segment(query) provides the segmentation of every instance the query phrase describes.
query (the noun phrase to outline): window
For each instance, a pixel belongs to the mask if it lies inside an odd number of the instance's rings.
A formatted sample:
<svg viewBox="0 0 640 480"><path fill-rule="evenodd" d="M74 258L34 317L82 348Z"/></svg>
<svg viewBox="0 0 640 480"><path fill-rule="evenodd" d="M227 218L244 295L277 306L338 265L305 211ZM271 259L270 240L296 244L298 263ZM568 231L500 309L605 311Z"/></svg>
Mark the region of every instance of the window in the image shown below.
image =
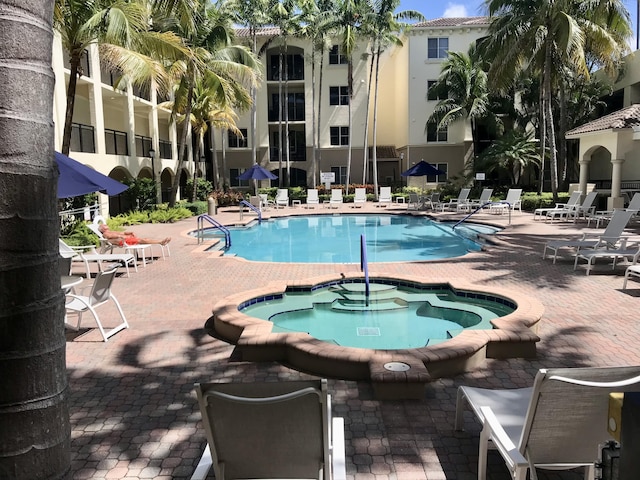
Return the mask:
<svg viewBox="0 0 640 480"><path fill-rule="evenodd" d="M438 92L436 88L434 88L438 82L435 80L427 80L427 100L436 101L444 100L448 98L447 92Z"/></svg>
<svg viewBox="0 0 640 480"><path fill-rule="evenodd" d="M135 136L136 151L136 155L140 157L149 157L149 151L152 147L152 138L139 135Z"/></svg>
<svg viewBox="0 0 640 480"><path fill-rule="evenodd" d="M105 129L105 138L106 154L129 155L128 149L127 133L113 130L109 129Z"/></svg>
<svg viewBox="0 0 640 480"><path fill-rule="evenodd" d="M330 105L348 105L349 103L348 86L342 86L338 87L333 85L330 89Z"/></svg>
<svg viewBox="0 0 640 480"><path fill-rule="evenodd" d="M237 178L239 175L245 171L245 169L230 168L230 181L231 187L244 187L249 186L249 180L242 180Z"/></svg>
<svg viewBox="0 0 640 480"><path fill-rule="evenodd" d="M445 174L437 175L427 175L427 183L444 183L447 181L448 163L439 163L434 165L437 168Z"/></svg>
<svg viewBox="0 0 640 480"><path fill-rule="evenodd" d="M341 185L346 185L347 181L347 167L341 166L339 167L331 167L331 172L333 172L335 176L335 183Z"/></svg>
<svg viewBox="0 0 640 480"><path fill-rule="evenodd" d="M448 138L447 133L447 129L445 128L437 131L437 124L433 123L427 123L427 142L447 142Z"/></svg>
<svg viewBox="0 0 640 480"><path fill-rule="evenodd" d="M248 146L247 139L247 129L240 129L241 135L237 135L236 133L229 130L228 133L228 148L245 148Z"/></svg>
<svg viewBox="0 0 640 480"><path fill-rule="evenodd" d="M335 45L337 46L332 46L329 52L329 64L346 64L348 63L347 59L344 55L340 50L339 46Z"/></svg>
<svg viewBox="0 0 640 480"><path fill-rule="evenodd" d="M427 59L440 59L447 58L447 53L449 49L448 38L445 37L441 38L428 38L428 46Z"/></svg>
<svg viewBox="0 0 640 480"><path fill-rule="evenodd" d="M349 127L330 127L330 145L349 145Z"/></svg>
<svg viewBox="0 0 640 480"><path fill-rule="evenodd" d="M76 123L72 123L72 128L70 150L80 152L95 153L94 130L93 126L80 124Z"/></svg>

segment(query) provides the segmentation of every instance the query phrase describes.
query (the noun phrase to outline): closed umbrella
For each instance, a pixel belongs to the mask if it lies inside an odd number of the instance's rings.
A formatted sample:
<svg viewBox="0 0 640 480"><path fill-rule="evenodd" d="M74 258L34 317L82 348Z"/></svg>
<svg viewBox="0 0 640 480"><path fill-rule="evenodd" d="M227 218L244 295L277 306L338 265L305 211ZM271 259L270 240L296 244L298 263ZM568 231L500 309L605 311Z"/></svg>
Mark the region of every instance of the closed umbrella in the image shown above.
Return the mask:
<svg viewBox="0 0 640 480"><path fill-rule="evenodd" d="M236 178L243 180L254 180L255 192L257 196L257 181L269 179L270 180L279 178L277 176L264 168L258 164L254 164L251 168L248 169Z"/></svg>
<svg viewBox="0 0 640 480"><path fill-rule="evenodd" d="M97 192L103 193L109 195L118 195L129 187L93 169L82 164L59 152L55 152L55 159L57 163L59 172L57 197L60 198L74 197Z"/></svg>

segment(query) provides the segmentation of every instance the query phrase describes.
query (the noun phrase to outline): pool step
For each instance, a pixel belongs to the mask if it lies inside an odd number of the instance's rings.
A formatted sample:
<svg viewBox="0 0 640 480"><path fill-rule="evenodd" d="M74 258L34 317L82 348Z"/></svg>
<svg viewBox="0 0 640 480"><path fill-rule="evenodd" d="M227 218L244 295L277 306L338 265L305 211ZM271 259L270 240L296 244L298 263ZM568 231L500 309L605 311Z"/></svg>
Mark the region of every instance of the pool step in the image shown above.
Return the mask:
<svg viewBox="0 0 640 480"><path fill-rule="evenodd" d="M385 311L402 309L406 309L408 305L407 301L397 298L389 298L381 299L371 298L367 301L364 299L340 299L334 300L331 304L332 310L343 311L358 311L362 310L379 311Z"/></svg>

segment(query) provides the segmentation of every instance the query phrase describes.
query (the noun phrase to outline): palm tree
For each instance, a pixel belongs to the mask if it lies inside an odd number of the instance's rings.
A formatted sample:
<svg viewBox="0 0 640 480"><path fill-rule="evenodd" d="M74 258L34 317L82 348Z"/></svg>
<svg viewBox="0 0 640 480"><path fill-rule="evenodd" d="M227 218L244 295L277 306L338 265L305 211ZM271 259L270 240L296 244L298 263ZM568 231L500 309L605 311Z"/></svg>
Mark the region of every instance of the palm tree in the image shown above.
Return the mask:
<svg viewBox="0 0 640 480"><path fill-rule="evenodd" d="M324 12L332 11L333 0L319 0L317 1L307 1L302 4L302 9L299 35L308 39L311 43L311 58L310 58L312 73L312 136L311 171L307 178L307 184L315 187L317 183L318 160L317 156L320 139L322 84L324 64L324 54L329 45L329 31L323 19ZM321 57L318 68L318 86L316 89L316 60L317 56Z"/></svg>
<svg viewBox="0 0 640 480"><path fill-rule="evenodd" d="M537 143L533 137L533 131L525 132L517 130L511 130L503 136L494 141L489 147L480 154L478 162L482 169L488 173L499 171L503 171L508 175L511 185L519 185L523 172L532 165L540 167L540 158Z"/></svg>
<svg viewBox="0 0 640 480"><path fill-rule="evenodd" d="M586 2L571 0L486 0L486 7L492 19L486 47L493 55L489 73L493 85L506 89L513 85L513 80L521 71L538 72L541 78L540 130L541 148L549 145L551 176L551 190L556 201L558 190L558 168L555 125L552 104L555 81L555 72L568 65L586 75L590 74L585 59L589 55L599 61L607 69L611 69L628 49L626 42L631 33L628 14L621 0L597 0Z"/></svg>
<svg viewBox="0 0 640 480"><path fill-rule="evenodd" d="M346 193L348 193L350 180L352 157L352 146L353 130L352 126L353 83L353 56L357 48L357 42L359 38L363 20L368 11L368 6L366 0L337 0L335 6L335 10L331 12L325 12L326 18L326 26L334 30L341 38L340 48L341 54L345 56L347 60L347 74L349 102L348 109L348 129L349 133L347 166L346 179Z"/></svg>
<svg viewBox="0 0 640 480"><path fill-rule="evenodd" d="M110 0L83 2L71 0L55 0L53 20L54 28L60 35L63 48L69 56L70 68L69 83L67 87L65 122L62 143L62 153L69 154L77 82L80 72L80 64L83 53L91 44L98 44L104 49L102 58L123 73L135 84L145 83L152 79L160 86L167 85L158 61L151 56L160 53L165 56L179 55L183 50L182 40L171 32L158 33L150 31L151 13L144 1Z"/></svg>
<svg viewBox="0 0 640 480"><path fill-rule="evenodd" d="M365 30L370 39L371 68L368 92L368 98L370 97L372 85L374 84L372 76L375 71L373 127L373 139L372 143L374 191L377 199L378 193L377 156L377 115L379 83L380 58L383 53L390 45L403 46L400 36L408 30L409 25L400 20L423 21L424 17L421 13L411 10L396 12L401 0L378 0L373 3L373 8L364 24ZM367 112L366 116L364 148L363 182L366 182L368 143L368 123L369 119L368 108L370 103L367 99Z"/></svg>
<svg viewBox="0 0 640 480"><path fill-rule="evenodd" d="M492 112L490 106L488 78L484 68L484 63L475 45L471 45L467 53L457 52L449 52L448 57L443 64L439 78L433 88L436 95L448 97L437 103L434 111L427 121L427 128L430 124L435 125L438 130L446 127L457 120L469 120L471 124L473 159L478 155L478 132L477 125L479 120L495 117ZM493 118L494 123L500 124L498 120Z"/></svg>
<svg viewBox="0 0 640 480"><path fill-rule="evenodd" d="M0 349L0 477L35 480L69 477L70 473L70 425L68 405L69 393L65 360L64 297L60 287L58 259L57 172L53 156L54 130L52 126L54 78L51 68L53 36L51 20L54 5L52 0L36 0L29 3L28 10L17 11L14 1L0 0L1 11L16 13L1 15L0 26L4 40L0 45L0 54L3 59L3 116L0 137L3 147L0 153L0 183L2 187L2 213L0 223L0 326L2 333ZM24 68L27 57L29 68Z"/></svg>
<svg viewBox="0 0 640 480"><path fill-rule="evenodd" d="M257 45L257 35L258 29L268 23L267 6L267 0L230 0L226 1L222 0L220 6L227 14L231 15L236 24L247 26L249 32L251 53L255 56L258 56ZM251 97L252 105L251 107L250 130L252 150L252 163L258 163L257 152L256 135L257 113L256 109L257 97L257 89L253 85L251 88Z"/></svg>
<svg viewBox="0 0 640 480"><path fill-rule="evenodd" d="M224 24L225 17L216 15L217 10L210 6L196 13L200 18L196 31L183 30L182 34L190 44L189 54L170 66L170 70L178 74L172 113L174 119L180 115L190 120L193 106L194 90L197 82L206 74L214 78L220 91L218 99L224 98L231 104L240 84L252 88L259 77L257 60L247 48L237 45L231 45L230 24ZM182 122L181 147L169 201L170 206L174 206L180 180L180 176L187 154L187 139L190 126L189 120Z"/></svg>

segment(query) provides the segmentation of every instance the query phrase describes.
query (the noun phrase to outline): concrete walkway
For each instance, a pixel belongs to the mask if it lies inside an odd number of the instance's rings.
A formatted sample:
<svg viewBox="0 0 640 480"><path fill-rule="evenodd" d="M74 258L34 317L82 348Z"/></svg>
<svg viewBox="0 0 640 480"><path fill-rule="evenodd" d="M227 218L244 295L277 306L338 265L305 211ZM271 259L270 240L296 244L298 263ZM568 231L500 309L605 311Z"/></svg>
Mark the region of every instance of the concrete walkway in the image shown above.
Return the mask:
<svg viewBox="0 0 640 480"><path fill-rule="evenodd" d="M227 295L261 286L275 279L288 280L358 271L359 265L321 264L278 264L253 262L206 253L188 233L197 227L195 218L172 224L141 225L130 228L140 236L172 237L170 258L156 260L129 277L117 277L112 289L122 305L131 326L104 343L95 330L68 335L67 353L72 431L72 467L74 479L189 479L206 442L192 383L206 381L253 381L294 379L306 376L276 363L258 364L233 361L233 346L208 336L202 329L216 303ZM375 273L418 275L426 279L430 277L461 279L477 284L515 289L538 299L545 305L536 360L492 360L473 372L430 383L422 401L376 401L369 383L329 379L335 414L345 417L347 432L347 473L349 479L366 480L471 480L476 478L479 426L468 413L465 432L453 431L456 388L460 385L509 388L529 386L538 368L562 366L606 366L640 363L638 311L640 284L631 280L628 291L621 291L624 267L599 266L587 277L582 269L573 271L573 259L565 255L556 264L540 258L545 240L576 235L588 228L584 222L547 224L532 219L531 213L515 213L509 226L505 215L478 214L478 219L507 227L498 236L499 244L461 258L430 262L375 264ZM498 480L510 478L498 453L490 452L488 479ZM357 211L345 205L330 213L407 212L401 204L382 209L369 204ZM105 326L117 322L117 311L110 305L99 310ZM223 223L239 223L238 209L218 213L216 218ZM540 479L581 479L577 473L540 473ZM299 207L268 212L273 215L313 213ZM320 206L314 213L329 213ZM83 325L92 327L89 315Z"/></svg>

